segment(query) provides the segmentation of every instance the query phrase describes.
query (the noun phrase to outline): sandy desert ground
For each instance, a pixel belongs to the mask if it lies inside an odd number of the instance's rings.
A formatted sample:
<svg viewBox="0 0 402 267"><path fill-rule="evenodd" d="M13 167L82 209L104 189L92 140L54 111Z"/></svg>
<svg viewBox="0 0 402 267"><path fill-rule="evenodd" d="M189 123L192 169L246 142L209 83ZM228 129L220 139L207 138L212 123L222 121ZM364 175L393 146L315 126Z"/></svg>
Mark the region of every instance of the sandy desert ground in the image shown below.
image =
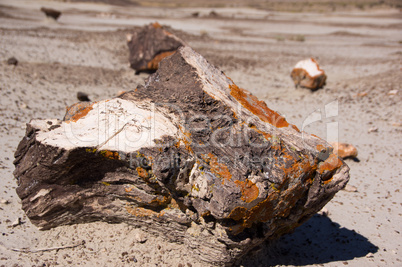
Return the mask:
<svg viewBox="0 0 402 267"><path fill-rule="evenodd" d="M167 243L160 237L146 235L140 230L124 224L95 223L60 227L46 231L39 231L24 214L15 191L16 181L13 175L13 154L25 131L25 125L33 118L63 118L66 106L76 103L76 92L87 92L93 101L113 97L121 90L132 90L146 78L147 74L135 75L128 65L128 52L125 35L135 28L155 21L176 28L175 33L222 70L240 86L249 90L301 129L332 141L337 140L355 145L359 152L358 159L346 161L352 170L349 184L357 188L357 192L340 191L326 207L329 212L328 216L318 214L291 234L284 236L274 244L267 244L258 248L242 260L241 266L402 266L402 153L402 110L401 106L402 64L402 11L383 4L371 7L312 9L302 12L273 11L268 8L260 9L241 6L241 0L231 7L200 5L189 5L178 8L147 6L114 6L102 3L77 3L44 1L0 0L0 200L0 266L209 266L194 259L182 245ZM289 75L296 62L309 57L315 57L328 75L327 86L315 92L294 87ZM57 22L47 19L39 10L41 6L53 7L64 12ZM14 56L19 62L17 66L7 64L7 59ZM337 107L338 112L328 112L328 106ZM12 226L19 217L22 224ZM198 11L199 17L191 16Z"/></svg>

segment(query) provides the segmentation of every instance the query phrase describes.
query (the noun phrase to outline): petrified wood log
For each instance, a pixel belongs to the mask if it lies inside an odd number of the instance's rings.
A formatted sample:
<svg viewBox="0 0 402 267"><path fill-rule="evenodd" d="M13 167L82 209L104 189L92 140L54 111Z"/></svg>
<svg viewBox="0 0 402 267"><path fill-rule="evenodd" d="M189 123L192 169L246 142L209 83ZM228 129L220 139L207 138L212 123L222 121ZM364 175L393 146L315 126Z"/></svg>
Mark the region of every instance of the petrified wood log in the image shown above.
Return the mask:
<svg viewBox="0 0 402 267"><path fill-rule="evenodd" d="M144 71L153 72L157 70L159 62L166 57L172 55L180 46L185 45L183 41L162 27L159 23L155 22L155 23L145 26L139 30L127 36L127 42L129 49L129 60L131 68L132 68L138 72Z"/></svg>
<svg viewBox="0 0 402 267"><path fill-rule="evenodd" d="M60 17L61 13L60 11L53 9L49 8L41 7L40 11L41 11L45 14L47 18L51 18L55 20L56 20Z"/></svg>
<svg viewBox="0 0 402 267"><path fill-rule="evenodd" d="M321 69L316 61L312 58L300 61L295 65L295 66L291 73L291 77L295 83L296 87L299 86L310 89L314 91L324 86L327 78L325 72Z"/></svg>
<svg viewBox="0 0 402 267"><path fill-rule="evenodd" d="M111 100L78 104L69 109L63 121L55 120L33 120L28 124L26 133L15 154L15 176L18 181L17 192L22 201L22 206L32 223L44 230L61 225L94 221L124 222L145 228L172 241L184 243L201 259L215 264L230 264L267 239L274 239L302 224L318 211L347 183L349 176L347 165L332 152L332 147L322 139L302 132L250 93L240 88L229 78L189 47L182 47L175 54L161 62L158 71L149 77L145 85Z"/></svg>

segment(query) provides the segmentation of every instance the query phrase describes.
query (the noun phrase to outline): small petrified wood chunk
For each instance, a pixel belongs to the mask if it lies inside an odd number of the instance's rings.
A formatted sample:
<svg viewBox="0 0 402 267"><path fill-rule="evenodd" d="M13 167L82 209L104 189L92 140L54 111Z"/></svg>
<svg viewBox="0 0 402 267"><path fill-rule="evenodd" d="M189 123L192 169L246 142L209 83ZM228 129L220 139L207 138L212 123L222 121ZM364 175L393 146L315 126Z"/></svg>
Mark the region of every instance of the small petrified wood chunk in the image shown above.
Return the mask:
<svg viewBox="0 0 402 267"><path fill-rule="evenodd" d="M60 16L62 13L59 11L51 8L41 7L40 11L41 11L47 16L45 17L51 18L55 20L57 20Z"/></svg>
<svg viewBox="0 0 402 267"><path fill-rule="evenodd" d="M324 86L326 81L327 76L323 70L319 66L317 62L312 58L300 61L295 65L295 66L291 73L291 77L294 82L296 87L299 86L310 89L314 91Z"/></svg>
<svg viewBox="0 0 402 267"><path fill-rule="evenodd" d="M139 72L145 71L150 72L157 71L159 62L166 57L172 55L180 46L185 45L183 41L168 31L162 26L156 22L155 23L145 26L139 30L127 35L127 42L129 49L129 60L131 68Z"/></svg>
<svg viewBox="0 0 402 267"><path fill-rule="evenodd" d="M174 55L161 61L158 71L149 77L145 85L114 99L77 105L70 108L64 120L33 120L28 125L26 133L15 154L15 176L18 181L17 192L22 201L22 206L32 223L44 230L66 224L81 223L99 220L110 222L123 222L143 227L150 232L176 242L185 243L197 257L205 261L216 264L231 264L255 246L289 232L307 220L324 206L349 180L349 169L339 157L332 152L332 147L322 139L302 132L250 93L240 88L229 78L189 47L181 47Z"/></svg>
<svg viewBox="0 0 402 267"><path fill-rule="evenodd" d="M334 143L329 143L333 146L334 150L334 154L336 154L343 159L350 158L356 158L358 154L357 148L354 146L350 144L346 143L332 142Z"/></svg>
<svg viewBox="0 0 402 267"><path fill-rule="evenodd" d="M8 59L7 62L8 65L12 65L17 66L18 64L18 60L14 57L12 57Z"/></svg>
<svg viewBox="0 0 402 267"><path fill-rule="evenodd" d="M81 91L77 92L77 98L79 101L86 102L90 102L91 100L89 98L88 94L83 92L79 92Z"/></svg>

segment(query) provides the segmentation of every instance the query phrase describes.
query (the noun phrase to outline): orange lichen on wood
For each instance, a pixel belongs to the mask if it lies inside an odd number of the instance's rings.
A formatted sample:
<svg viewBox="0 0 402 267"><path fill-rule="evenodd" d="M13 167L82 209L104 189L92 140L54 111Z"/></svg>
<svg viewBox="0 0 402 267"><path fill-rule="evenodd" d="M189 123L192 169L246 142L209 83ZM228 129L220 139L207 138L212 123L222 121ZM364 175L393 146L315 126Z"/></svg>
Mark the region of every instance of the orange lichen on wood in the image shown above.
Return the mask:
<svg viewBox="0 0 402 267"><path fill-rule="evenodd" d="M154 22L153 24L152 22L152 26L156 29L158 28L162 28L162 27L158 22Z"/></svg>
<svg viewBox="0 0 402 267"><path fill-rule="evenodd" d="M131 195L127 195L126 197L135 201L139 203L143 203L143 201L140 197ZM125 190L127 193L127 188Z"/></svg>
<svg viewBox="0 0 402 267"><path fill-rule="evenodd" d="M325 146L321 145L323 144L318 144L316 147L317 150L321 152L321 151L325 149Z"/></svg>
<svg viewBox="0 0 402 267"><path fill-rule="evenodd" d="M273 136L268 133L258 129L255 125L251 126L250 128L261 134L265 137L266 140L268 140Z"/></svg>
<svg viewBox="0 0 402 267"><path fill-rule="evenodd" d="M184 136L185 136L184 138L180 138L178 144L180 147L180 142L184 142L183 143L185 146L186 150L190 152L190 153L194 153L192 148L191 147L192 140L191 139L191 133L186 131L179 125L179 129ZM177 144L174 146L178 147Z"/></svg>
<svg viewBox="0 0 402 267"><path fill-rule="evenodd" d="M170 202L169 208L180 209L180 206L174 198L169 198Z"/></svg>
<svg viewBox="0 0 402 267"><path fill-rule="evenodd" d="M149 176L148 172L144 169L140 167L137 167L136 169L138 174L140 178L147 179Z"/></svg>
<svg viewBox="0 0 402 267"><path fill-rule="evenodd" d="M336 155L335 154L331 154L325 161L319 164L318 173L322 174L327 171L329 171L329 172L334 170L337 169L343 165L343 163L341 159Z"/></svg>
<svg viewBox="0 0 402 267"><path fill-rule="evenodd" d="M135 186L132 186L124 188L126 190L124 191L128 193L131 192L134 187Z"/></svg>
<svg viewBox="0 0 402 267"><path fill-rule="evenodd" d="M228 217L229 218L236 220L236 221L241 220L246 216L247 212L247 208L243 207L235 207L231 212Z"/></svg>
<svg viewBox="0 0 402 267"><path fill-rule="evenodd" d="M256 199L258 199L257 198L259 194L259 190L257 186L254 183L247 179L246 181L238 181L240 180L235 181L235 183L239 188L240 186L241 194L242 192L241 198L244 202L249 203Z"/></svg>
<svg viewBox="0 0 402 267"><path fill-rule="evenodd" d="M174 199L169 196L170 197L166 196L161 196L163 197L162 199L158 198L158 196L154 198L153 198L149 204L153 204L155 206L156 203L156 206L162 206L166 205L170 203L172 204L176 203Z"/></svg>
<svg viewBox="0 0 402 267"><path fill-rule="evenodd" d="M211 215L211 212L208 210L200 215L203 217Z"/></svg>
<svg viewBox="0 0 402 267"><path fill-rule="evenodd" d="M285 162L278 167L283 171L284 178L283 181L281 185L276 185L276 188L280 190L283 185L287 182L290 177L300 177L304 174L306 173L310 173L314 172L317 168L316 164L311 165L309 160L305 159L306 160L301 160L297 158L294 158L291 154L287 152L285 148L282 148L281 152L281 156L284 160Z"/></svg>
<svg viewBox="0 0 402 267"><path fill-rule="evenodd" d="M84 117L93 109L92 105L81 109L78 109L76 113L72 116L71 117L66 123L73 122L75 122ZM67 112L71 111L70 110L68 107Z"/></svg>
<svg viewBox="0 0 402 267"><path fill-rule="evenodd" d="M273 110L269 109L264 101L259 101L254 95L246 93L245 91L233 83L229 85L231 92L229 93L247 109L257 116L263 121L271 124L278 128L290 126L286 119Z"/></svg>
<svg viewBox="0 0 402 267"><path fill-rule="evenodd" d="M147 63L147 68L149 69L156 70L158 69L158 65L162 59L163 60L166 56L167 57L175 53L177 51L175 50L173 51L169 51L160 53L155 56L152 60Z"/></svg>
<svg viewBox="0 0 402 267"><path fill-rule="evenodd" d="M106 150L103 150L98 153L105 157L111 159L116 160L120 160L120 156L118 152Z"/></svg>
<svg viewBox="0 0 402 267"><path fill-rule="evenodd" d="M295 161L297 160L292 158L293 163L289 166L291 167L286 168L283 166L279 167L283 170L285 176L288 176L292 174L295 176L299 176L305 173L308 173L316 170L317 168L316 164L312 165L310 164L309 160L297 161Z"/></svg>
<svg viewBox="0 0 402 267"><path fill-rule="evenodd" d="M154 216L158 217L162 215L162 214L159 213L149 209L147 209L140 207L131 207L127 205L126 208L127 212L137 217L149 217Z"/></svg>
<svg viewBox="0 0 402 267"><path fill-rule="evenodd" d="M243 207L235 207L229 215L228 218L233 219L240 222L235 226L230 229L234 233L232 234L237 234L241 232L246 228L250 228L254 223L259 222L265 222L273 218L275 214L274 213L275 208L273 204L279 197L279 193L274 192L269 195L266 199L258 203L257 205L250 209L247 209Z"/></svg>
<svg viewBox="0 0 402 267"><path fill-rule="evenodd" d="M232 176L228 168L225 164L219 162L217 157L211 153L207 154L209 155L203 155L204 160L209 164L211 172L215 174L219 177L222 178L222 184L224 184L225 180L229 180L233 177Z"/></svg>

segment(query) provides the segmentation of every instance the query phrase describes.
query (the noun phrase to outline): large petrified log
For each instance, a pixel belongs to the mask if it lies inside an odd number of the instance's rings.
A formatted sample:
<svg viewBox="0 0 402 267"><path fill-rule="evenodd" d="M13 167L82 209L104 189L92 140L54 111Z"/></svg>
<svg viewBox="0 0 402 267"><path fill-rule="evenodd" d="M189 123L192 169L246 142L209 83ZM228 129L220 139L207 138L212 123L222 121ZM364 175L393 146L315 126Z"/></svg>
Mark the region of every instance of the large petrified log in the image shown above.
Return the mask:
<svg viewBox="0 0 402 267"><path fill-rule="evenodd" d="M202 260L219 264L230 264L266 239L274 239L300 225L323 207L348 182L348 166L332 152L332 147L322 139L302 132L250 93L240 88L229 78L189 47L182 47L174 54L161 62L159 70L148 78L145 85L111 100L80 104L70 108L63 121L55 120L33 120L28 124L26 133L15 154L15 176L18 181L17 192L22 201L22 206L32 223L44 230L61 225L94 221L124 222L145 228L172 241L184 243Z"/></svg>
<svg viewBox="0 0 402 267"><path fill-rule="evenodd" d="M129 59L130 65L137 73L143 71L153 72L157 70L159 62L166 57L172 55L179 47L184 45L184 42L166 29L158 23L156 22L149 25L145 26L139 30L127 35L127 44L129 48Z"/></svg>

